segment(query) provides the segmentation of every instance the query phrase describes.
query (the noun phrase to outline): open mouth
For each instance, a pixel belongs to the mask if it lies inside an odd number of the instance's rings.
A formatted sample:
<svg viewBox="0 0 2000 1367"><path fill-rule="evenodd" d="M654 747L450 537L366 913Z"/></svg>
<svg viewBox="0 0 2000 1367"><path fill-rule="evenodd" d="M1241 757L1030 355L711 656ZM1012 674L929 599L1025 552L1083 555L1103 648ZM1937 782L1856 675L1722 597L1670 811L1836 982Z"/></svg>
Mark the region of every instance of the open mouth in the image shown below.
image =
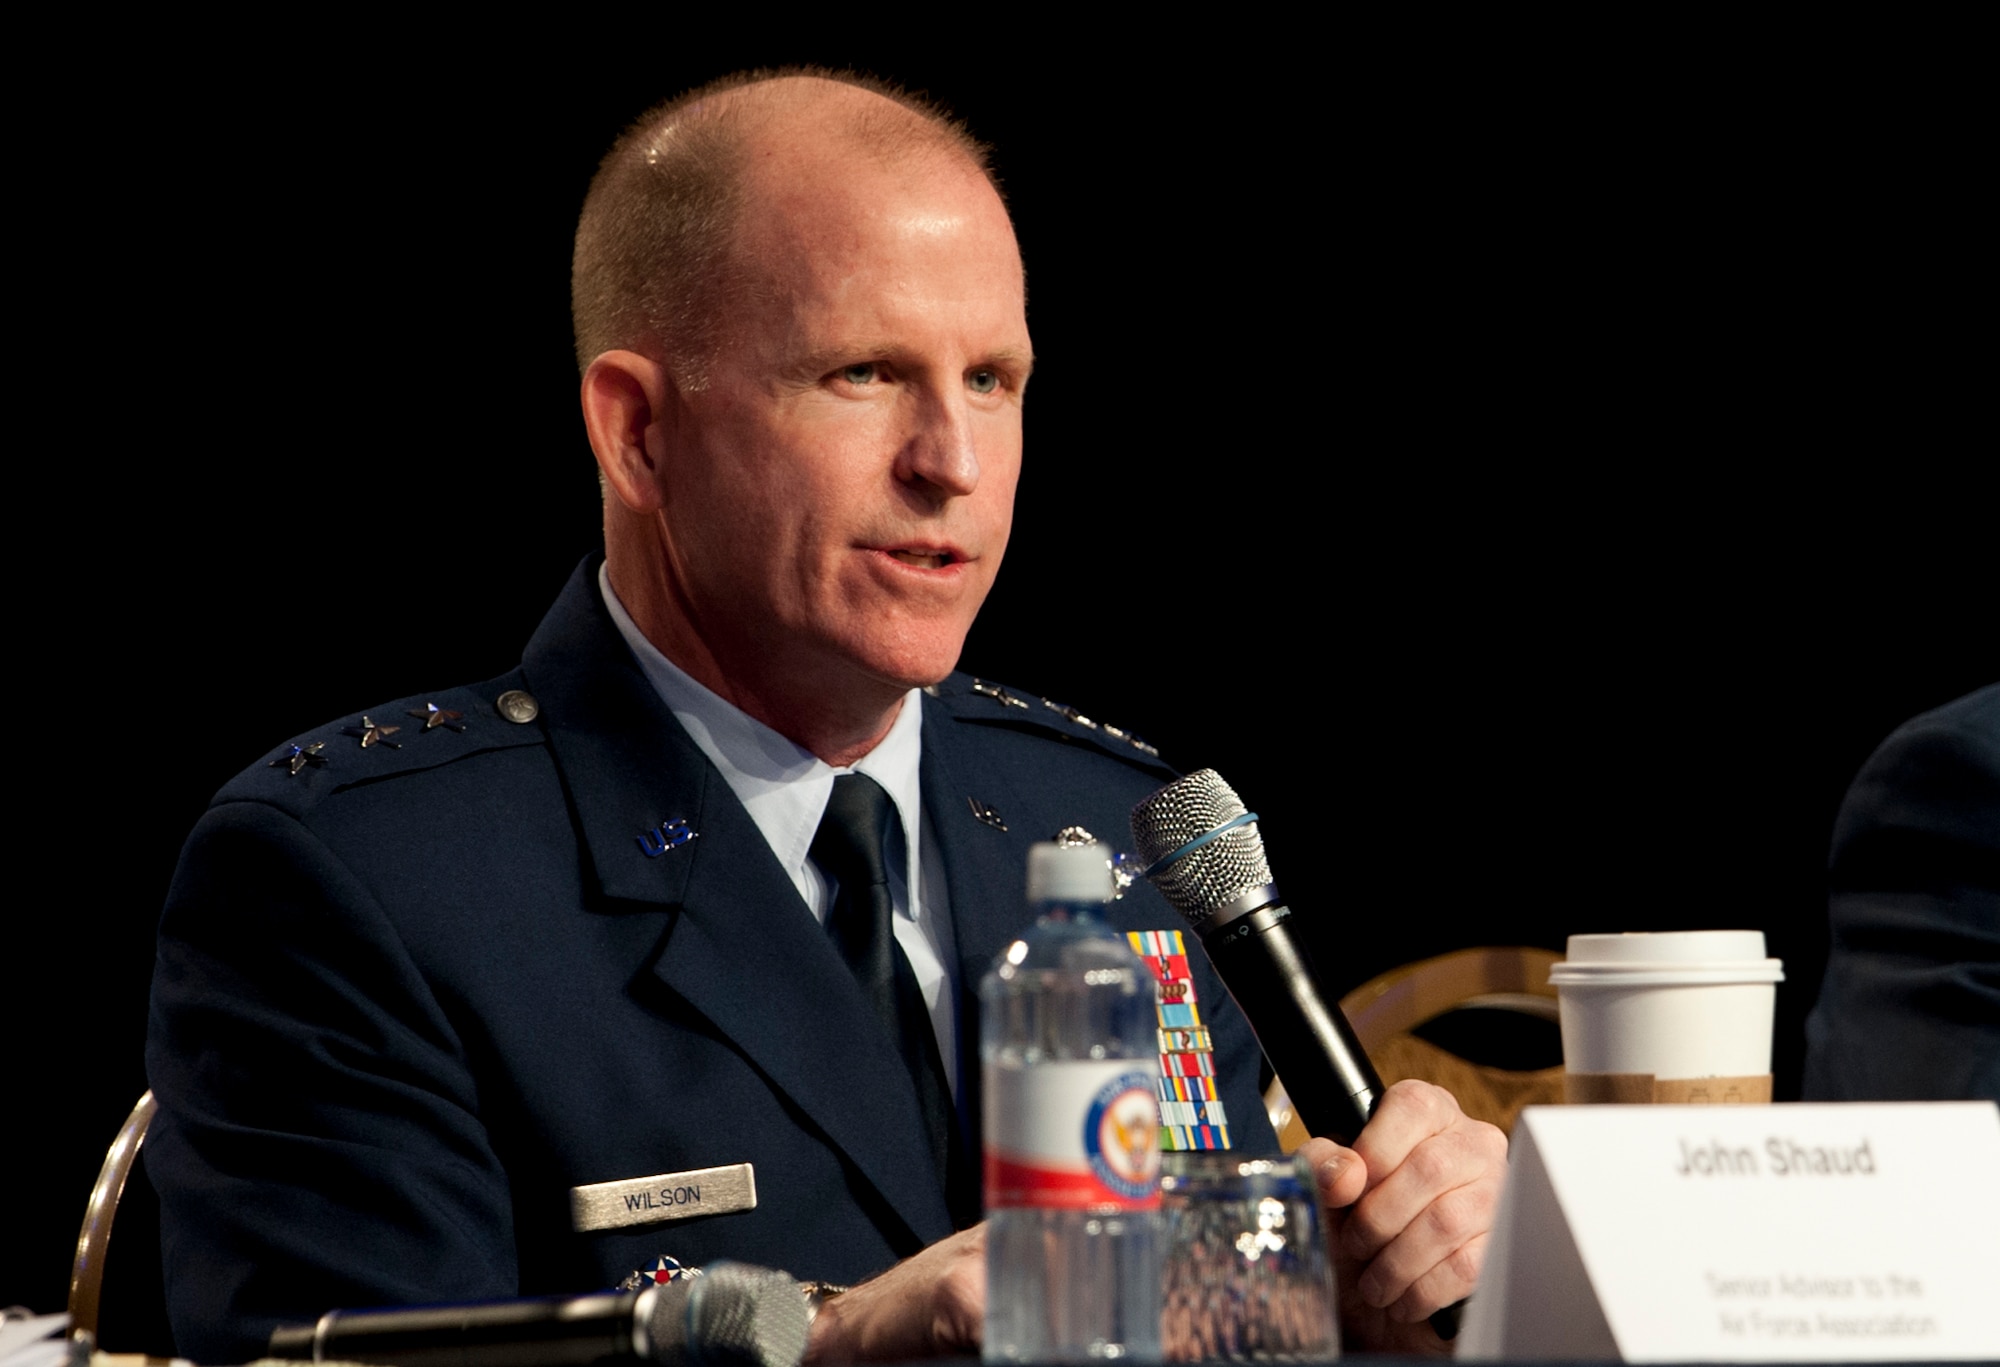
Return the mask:
<svg viewBox="0 0 2000 1367"><path fill-rule="evenodd" d="M900 549L892 549L887 552L891 557L905 564L930 569L940 569L954 563L954 556L948 552L933 552L929 553Z"/></svg>

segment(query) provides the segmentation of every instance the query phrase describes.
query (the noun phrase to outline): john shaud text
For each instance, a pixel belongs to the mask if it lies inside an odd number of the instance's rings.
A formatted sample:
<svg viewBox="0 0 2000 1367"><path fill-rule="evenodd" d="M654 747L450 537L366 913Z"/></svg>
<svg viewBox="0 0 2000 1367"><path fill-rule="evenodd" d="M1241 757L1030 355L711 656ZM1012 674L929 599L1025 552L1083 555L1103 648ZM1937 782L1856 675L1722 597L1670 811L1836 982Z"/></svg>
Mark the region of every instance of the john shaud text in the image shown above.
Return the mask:
<svg viewBox="0 0 2000 1367"><path fill-rule="evenodd" d="M1757 1150L1747 1145L1728 1145L1716 1139L1702 1146L1682 1137L1675 1174L1682 1177L1755 1177L1767 1171L1774 1177L1807 1176L1875 1176L1876 1162L1866 1137L1854 1145L1807 1145L1790 1138L1772 1135L1764 1142L1761 1160Z"/></svg>

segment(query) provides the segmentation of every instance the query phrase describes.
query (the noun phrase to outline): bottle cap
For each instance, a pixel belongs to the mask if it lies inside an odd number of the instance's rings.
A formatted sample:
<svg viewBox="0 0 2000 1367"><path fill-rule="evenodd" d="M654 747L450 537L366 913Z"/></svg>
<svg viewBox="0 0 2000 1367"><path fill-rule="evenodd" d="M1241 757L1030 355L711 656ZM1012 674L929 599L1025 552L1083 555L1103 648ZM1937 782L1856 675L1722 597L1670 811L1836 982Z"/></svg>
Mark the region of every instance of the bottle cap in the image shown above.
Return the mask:
<svg viewBox="0 0 2000 1367"><path fill-rule="evenodd" d="M1101 845L1064 845L1053 842L1038 842L1029 849L1027 896L1033 902L1049 901L1102 903L1111 900L1115 890L1107 850Z"/></svg>

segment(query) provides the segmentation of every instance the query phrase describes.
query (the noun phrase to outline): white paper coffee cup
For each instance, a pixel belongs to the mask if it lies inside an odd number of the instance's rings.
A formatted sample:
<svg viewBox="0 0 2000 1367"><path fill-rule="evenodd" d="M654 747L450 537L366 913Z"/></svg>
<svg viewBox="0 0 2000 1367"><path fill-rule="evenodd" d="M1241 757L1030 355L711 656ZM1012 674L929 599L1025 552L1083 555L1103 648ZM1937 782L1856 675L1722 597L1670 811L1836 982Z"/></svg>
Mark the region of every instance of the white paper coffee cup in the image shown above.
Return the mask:
<svg viewBox="0 0 2000 1367"><path fill-rule="evenodd" d="M1770 1074L1775 985L1784 979L1781 960L1766 957L1764 935L1757 930L1581 935L1568 937L1567 960L1551 967L1550 982L1557 988L1565 1068L1572 1074L1649 1074L1658 1079L1737 1078Z"/></svg>

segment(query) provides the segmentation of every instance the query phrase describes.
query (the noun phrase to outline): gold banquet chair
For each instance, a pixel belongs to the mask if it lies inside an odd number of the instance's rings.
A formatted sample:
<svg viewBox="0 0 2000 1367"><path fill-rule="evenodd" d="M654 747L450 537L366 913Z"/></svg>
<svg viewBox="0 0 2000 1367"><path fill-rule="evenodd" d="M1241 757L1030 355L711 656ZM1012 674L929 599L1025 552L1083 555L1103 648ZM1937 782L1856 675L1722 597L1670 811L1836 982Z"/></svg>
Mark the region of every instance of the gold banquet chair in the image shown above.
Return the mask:
<svg viewBox="0 0 2000 1367"><path fill-rule="evenodd" d="M72 1330L88 1331L95 1339L99 1333L105 1261L114 1219L157 1106L150 1089L141 1096L111 1144L90 1195L76 1249L69 1290L68 1307Z"/></svg>
<svg viewBox="0 0 2000 1367"><path fill-rule="evenodd" d="M1509 1131L1520 1110L1528 1104L1559 1104L1563 1098L1563 1066L1521 1071L1483 1064L1458 1056L1410 1032L1457 1009L1499 1009L1557 1021L1556 993L1548 980L1549 968L1562 958L1557 952L1533 947L1484 947L1459 950L1392 969L1347 993L1339 1003L1386 1086L1409 1077L1431 1082L1453 1091L1465 1113ZM1283 1152L1291 1153L1308 1135L1283 1087L1283 1078L1276 1078L1265 1093L1266 1108Z"/></svg>

